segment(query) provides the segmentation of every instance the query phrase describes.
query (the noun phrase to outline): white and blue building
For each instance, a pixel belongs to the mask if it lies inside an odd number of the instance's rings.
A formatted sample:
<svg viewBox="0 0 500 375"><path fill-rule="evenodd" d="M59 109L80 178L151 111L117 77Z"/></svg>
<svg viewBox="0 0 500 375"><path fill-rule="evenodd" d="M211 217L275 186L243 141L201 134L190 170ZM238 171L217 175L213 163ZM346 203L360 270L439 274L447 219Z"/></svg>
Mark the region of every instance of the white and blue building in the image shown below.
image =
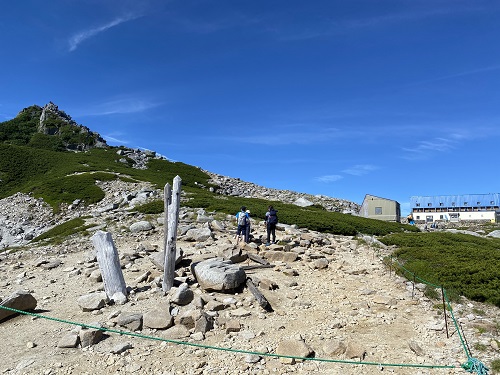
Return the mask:
<svg viewBox="0 0 500 375"><path fill-rule="evenodd" d="M451 222L467 221L500 222L500 193L491 193L489 194L475 194L455 195L433 196L413 196L410 198L411 210L414 221L418 223Z"/></svg>

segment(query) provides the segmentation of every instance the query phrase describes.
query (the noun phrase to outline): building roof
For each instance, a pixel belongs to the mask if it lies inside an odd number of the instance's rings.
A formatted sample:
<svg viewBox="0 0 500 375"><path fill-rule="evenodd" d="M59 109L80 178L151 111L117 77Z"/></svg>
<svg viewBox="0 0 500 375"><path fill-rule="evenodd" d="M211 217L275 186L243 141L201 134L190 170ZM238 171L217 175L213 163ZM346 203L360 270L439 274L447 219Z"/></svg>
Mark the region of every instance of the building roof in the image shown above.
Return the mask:
<svg viewBox="0 0 500 375"><path fill-rule="evenodd" d="M414 196L410 197L410 203L412 208L417 207L483 207L500 206L500 193L491 193L487 194L476 194L454 195L428 196Z"/></svg>
<svg viewBox="0 0 500 375"><path fill-rule="evenodd" d="M399 203L396 201L391 199L375 196L370 194L366 194L364 200L364 201L371 198L373 199L377 199L389 201Z"/></svg>

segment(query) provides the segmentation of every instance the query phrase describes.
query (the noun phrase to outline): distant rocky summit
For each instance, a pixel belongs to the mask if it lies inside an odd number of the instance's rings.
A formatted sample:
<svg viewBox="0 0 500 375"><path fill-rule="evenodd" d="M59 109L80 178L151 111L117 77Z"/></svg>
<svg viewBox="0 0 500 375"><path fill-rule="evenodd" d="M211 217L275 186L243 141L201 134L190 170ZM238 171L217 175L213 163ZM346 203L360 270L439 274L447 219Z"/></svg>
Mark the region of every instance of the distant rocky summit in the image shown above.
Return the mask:
<svg viewBox="0 0 500 375"><path fill-rule="evenodd" d="M50 102L42 108L38 129L39 134L40 133L51 135L59 135L63 140L67 140L66 147L70 149L76 149L80 150L87 149L91 147L106 147L107 145L105 140L97 133L93 132L87 127L78 124L68 115L64 111L59 110L58 106L51 102Z"/></svg>
<svg viewBox="0 0 500 375"><path fill-rule="evenodd" d="M57 150L62 150L83 151L97 147L107 147L106 141L97 133L92 131L87 127L76 123L68 114L58 108L56 104L50 102L42 107L35 105L25 108L19 112L15 119L0 123L0 142Z"/></svg>

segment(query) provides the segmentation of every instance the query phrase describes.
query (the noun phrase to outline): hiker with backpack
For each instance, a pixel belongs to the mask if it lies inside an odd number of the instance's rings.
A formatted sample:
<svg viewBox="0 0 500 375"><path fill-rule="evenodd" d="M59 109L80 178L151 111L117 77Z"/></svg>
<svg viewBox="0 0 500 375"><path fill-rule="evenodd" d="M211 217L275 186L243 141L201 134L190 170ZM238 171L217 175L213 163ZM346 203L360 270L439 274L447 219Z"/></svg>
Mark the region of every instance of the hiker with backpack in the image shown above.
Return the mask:
<svg viewBox="0 0 500 375"><path fill-rule="evenodd" d="M276 243L276 236L275 232L277 223L278 223L278 219L277 212L271 204L268 208L268 210L265 215L265 219L267 231L267 237L266 246L269 246L271 244L270 240L272 235L273 242L272 240L272 244Z"/></svg>
<svg viewBox="0 0 500 375"><path fill-rule="evenodd" d="M246 236L247 226L248 226L250 221L248 213L246 211L246 207L242 206L240 211L234 216L236 216L237 224L237 229L235 237L238 243L241 238L241 235L243 235L244 242L246 240Z"/></svg>
<svg viewBox="0 0 500 375"><path fill-rule="evenodd" d="M250 218L250 210L246 210L245 212L247 213L248 217L247 224L245 230L245 242L248 243L250 242L251 225Z"/></svg>

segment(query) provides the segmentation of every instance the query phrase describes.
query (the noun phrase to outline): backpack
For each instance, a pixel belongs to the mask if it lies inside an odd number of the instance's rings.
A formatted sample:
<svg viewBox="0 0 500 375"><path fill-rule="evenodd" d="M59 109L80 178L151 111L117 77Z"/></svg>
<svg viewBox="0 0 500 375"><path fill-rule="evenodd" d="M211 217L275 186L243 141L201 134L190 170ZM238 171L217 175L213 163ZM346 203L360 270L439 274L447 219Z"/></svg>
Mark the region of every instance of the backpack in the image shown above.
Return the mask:
<svg viewBox="0 0 500 375"><path fill-rule="evenodd" d="M270 224L277 224L278 222L277 211L273 210L269 211L269 214L267 219L267 223Z"/></svg>
<svg viewBox="0 0 500 375"><path fill-rule="evenodd" d="M238 226L246 226L247 224L248 218L245 212L240 212L238 215Z"/></svg>

